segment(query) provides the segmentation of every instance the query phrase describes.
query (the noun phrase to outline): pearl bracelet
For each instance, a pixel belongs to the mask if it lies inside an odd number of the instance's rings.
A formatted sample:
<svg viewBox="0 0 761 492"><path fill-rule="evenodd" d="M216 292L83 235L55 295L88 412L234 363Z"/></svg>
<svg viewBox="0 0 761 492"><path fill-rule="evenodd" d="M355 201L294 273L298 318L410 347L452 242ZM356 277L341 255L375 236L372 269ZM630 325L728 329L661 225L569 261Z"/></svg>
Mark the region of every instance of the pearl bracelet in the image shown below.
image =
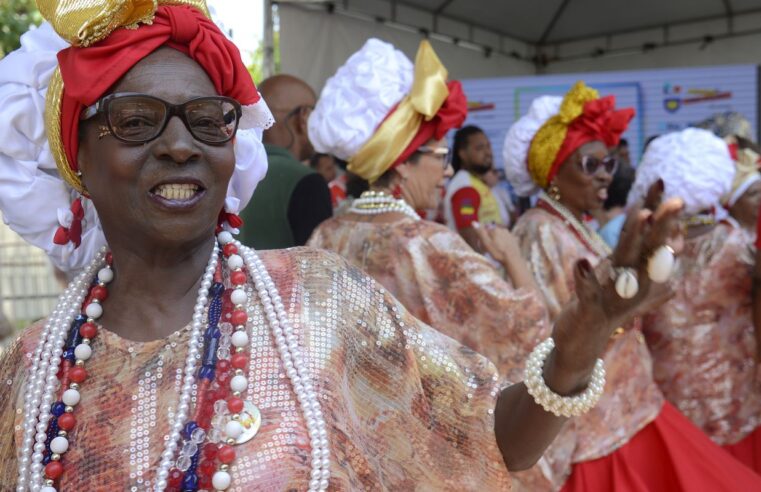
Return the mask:
<svg viewBox="0 0 761 492"><path fill-rule="evenodd" d="M555 345L553 338L548 338L537 346L528 357L524 374L524 383L529 393L534 399L536 403L542 406L544 410L560 417L571 417L583 415L596 405L603 393L605 384L605 372L603 360L597 359L588 387L583 393L573 396L564 397L552 391L547 385L543 376L543 368L547 357L553 349Z"/></svg>

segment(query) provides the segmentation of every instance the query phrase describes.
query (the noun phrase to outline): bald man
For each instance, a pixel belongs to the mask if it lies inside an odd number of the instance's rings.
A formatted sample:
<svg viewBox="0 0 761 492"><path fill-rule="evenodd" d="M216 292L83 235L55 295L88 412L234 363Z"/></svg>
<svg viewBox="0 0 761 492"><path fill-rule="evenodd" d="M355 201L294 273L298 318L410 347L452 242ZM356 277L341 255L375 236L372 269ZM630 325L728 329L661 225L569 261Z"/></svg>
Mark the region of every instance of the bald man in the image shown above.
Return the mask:
<svg viewBox="0 0 761 492"><path fill-rule="evenodd" d="M251 201L241 215L244 221L241 231L241 242L259 249L278 249L304 245L318 225L332 215L330 192L322 176L301 162L309 159L315 151L308 138L307 125L308 117L316 102L316 94L304 81L289 75L276 75L262 82L258 87L276 119L276 123L262 135L269 163L268 176L259 184Z"/></svg>

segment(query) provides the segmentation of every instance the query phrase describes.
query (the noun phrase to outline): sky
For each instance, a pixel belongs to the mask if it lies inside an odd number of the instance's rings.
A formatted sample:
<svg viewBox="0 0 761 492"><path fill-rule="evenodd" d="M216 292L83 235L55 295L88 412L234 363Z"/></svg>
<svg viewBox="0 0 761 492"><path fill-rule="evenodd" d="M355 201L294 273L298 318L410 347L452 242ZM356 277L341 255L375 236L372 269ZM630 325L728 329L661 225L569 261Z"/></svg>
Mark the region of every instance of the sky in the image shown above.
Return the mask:
<svg viewBox="0 0 761 492"><path fill-rule="evenodd" d="M232 29L232 38L241 51L245 62L249 59L246 52L254 52L259 45L263 36L263 0L207 0L207 5L215 10L216 18L223 26L228 33Z"/></svg>

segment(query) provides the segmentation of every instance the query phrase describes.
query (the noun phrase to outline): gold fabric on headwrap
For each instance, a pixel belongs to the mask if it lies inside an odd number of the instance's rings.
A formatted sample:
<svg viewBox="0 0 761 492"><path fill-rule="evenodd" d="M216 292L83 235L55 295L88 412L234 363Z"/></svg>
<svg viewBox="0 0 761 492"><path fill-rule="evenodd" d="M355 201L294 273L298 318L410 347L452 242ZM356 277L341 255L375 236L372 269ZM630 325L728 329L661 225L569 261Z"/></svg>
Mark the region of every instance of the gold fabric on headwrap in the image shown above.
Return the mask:
<svg viewBox="0 0 761 492"><path fill-rule="evenodd" d="M565 96L562 102L559 113L548 120L538 131L531 142L528 155L528 170L534 181L544 190L549 186L548 177L556 157L566 137L569 125L582 114L586 103L599 98L598 92L579 80Z"/></svg>
<svg viewBox="0 0 761 492"><path fill-rule="evenodd" d="M187 5L199 9L206 17L211 18L204 0L37 0L38 8L45 19L49 21L58 34L74 46L88 46L105 38L116 29L121 27L136 28L139 23L151 24L157 8L161 5ZM50 149L62 178L73 188L81 194L87 194L79 175L69 167L61 135L61 101L64 87L60 72L57 67L51 78L46 95L45 123Z"/></svg>
<svg viewBox="0 0 761 492"><path fill-rule="evenodd" d="M742 149L738 151L738 157L736 163L736 171L732 187L733 192L739 188L747 179L759 173L758 164L759 154L751 149Z"/></svg>
<svg viewBox="0 0 761 492"><path fill-rule="evenodd" d="M58 67L56 67L49 84L46 96L45 119L45 126L48 137L48 141L52 155L54 156L58 170L62 178L79 193L86 195L86 191L80 177L68 164L61 134L61 100L63 92L63 81Z"/></svg>
<svg viewBox="0 0 761 492"><path fill-rule="evenodd" d="M73 46L88 46L105 38L116 29L122 27L136 27L140 23L150 23L158 6L163 5L187 5L195 7L209 17L209 13L204 0L77 0L37 0L38 9L44 18L49 21L57 33Z"/></svg>
<svg viewBox="0 0 761 492"><path fill-rule="evenodd" d="M727 205L731 207L736 203L747 190L750 185L761 177L759 173L759 154L749 148L737 150L737 159L735 163L736 170L730 192L721 200Z"/></svg>
<svg viewBox="0 0 761 492"><path fill-rule="evenodd" d="M415 137L422 122L431 120L437 113L449 95L447 84L448 73L428 41L423 39L416 55L414 79L410 94L404 97L393 112L385 119L372 136L348 162L348 170L373 183L390 168Z"/></svg>

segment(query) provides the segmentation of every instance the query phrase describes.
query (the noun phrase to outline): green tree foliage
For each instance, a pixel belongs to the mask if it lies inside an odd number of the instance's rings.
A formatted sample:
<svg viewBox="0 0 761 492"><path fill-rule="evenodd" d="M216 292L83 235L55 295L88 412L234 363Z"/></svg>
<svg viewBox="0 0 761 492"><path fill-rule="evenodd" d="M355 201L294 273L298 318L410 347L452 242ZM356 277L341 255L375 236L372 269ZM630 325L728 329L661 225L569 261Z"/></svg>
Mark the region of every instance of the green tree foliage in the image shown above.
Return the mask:
<svg viewBox="0 0 761 492"><path fill-rule="evenodd" d="M264 78L264 43L262 42L252 55L252 60L247 68L253 79L255 84L259 84ZM280 73L281 67L280 46L279 42L280 34L278 30L273 33L274 54L275 74Z"/></svg>
<svg viewBox="0 0 761 492"><path fill-rule="evenodd" d="M20 46L20 37L28 30L31 25L38 25L42 22L42 18L36 6L34 0L0 0L0 58L11 52Z"/></svg>

